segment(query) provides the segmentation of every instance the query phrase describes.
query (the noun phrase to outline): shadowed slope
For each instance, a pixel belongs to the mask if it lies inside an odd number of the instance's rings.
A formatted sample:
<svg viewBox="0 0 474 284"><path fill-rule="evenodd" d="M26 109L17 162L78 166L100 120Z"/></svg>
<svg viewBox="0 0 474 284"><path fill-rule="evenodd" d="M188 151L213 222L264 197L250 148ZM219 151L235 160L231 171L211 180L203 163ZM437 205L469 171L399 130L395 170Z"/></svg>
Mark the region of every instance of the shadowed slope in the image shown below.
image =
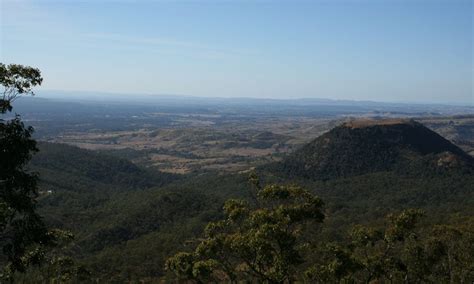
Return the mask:
<svg viewBox="0 0 474 284"><path fill-rule="evenodd" d="M438 168L468 167L472 169L473 159L459 148L450 142L421 124L412 120L358 120L342 124L304 146L289 156L277 165L278 169L288 175L314 179L327 179L351 176L374 172L389 170L406 166L413 163Z"/></svg>

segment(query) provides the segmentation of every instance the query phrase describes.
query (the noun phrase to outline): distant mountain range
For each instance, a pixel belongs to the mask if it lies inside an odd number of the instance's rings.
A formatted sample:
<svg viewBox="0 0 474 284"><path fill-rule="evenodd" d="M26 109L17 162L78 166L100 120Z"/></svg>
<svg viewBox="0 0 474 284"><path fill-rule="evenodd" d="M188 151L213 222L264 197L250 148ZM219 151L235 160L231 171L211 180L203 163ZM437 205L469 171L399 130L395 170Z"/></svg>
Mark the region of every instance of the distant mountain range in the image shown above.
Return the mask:
<svg viewBox="0 0 474 284"><path fill-rule="evenodd" d="M71 101L111 103L126 103L137 104L158 103L173 104L177 103L181 104L190 105L194 104L198 106L207 105L223 104L227 105L258 104L296 106L321 105L334 106L345 106L372 107L376 106L397 107L403 107L407 108L425 106L436 107L449 105L453 107L468 108L474 108L474 105L455 103L430 103L390 102L361 100L333 99L321 97L317 98L266 98L240 97L204 97L174 94L145 94L123 93L92 92L90 91L70 91L47 90L38 92L39 96L44 98Z"/></svg>

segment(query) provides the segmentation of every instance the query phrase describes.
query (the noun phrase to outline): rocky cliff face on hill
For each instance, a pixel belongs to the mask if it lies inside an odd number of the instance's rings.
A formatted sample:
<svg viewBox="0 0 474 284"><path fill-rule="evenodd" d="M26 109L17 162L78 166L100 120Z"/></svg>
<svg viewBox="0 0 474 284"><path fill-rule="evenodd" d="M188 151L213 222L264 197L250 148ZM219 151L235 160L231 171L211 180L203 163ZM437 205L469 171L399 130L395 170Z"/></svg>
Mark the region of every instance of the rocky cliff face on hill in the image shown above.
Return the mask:
<svg viewBox="0 0 474 284"><path fill-rule="evenodd" d="M459 148L444 138L416 121L408 120L357 120L345 123L333 129L304 146L289 156L277 165L278 170L288 175L314 179L327 179L352 176L375 172L399 169L404 170L411 169L418 173L427 170L442 170L460 168L464 170L473 168L474 159Z"/></svg>

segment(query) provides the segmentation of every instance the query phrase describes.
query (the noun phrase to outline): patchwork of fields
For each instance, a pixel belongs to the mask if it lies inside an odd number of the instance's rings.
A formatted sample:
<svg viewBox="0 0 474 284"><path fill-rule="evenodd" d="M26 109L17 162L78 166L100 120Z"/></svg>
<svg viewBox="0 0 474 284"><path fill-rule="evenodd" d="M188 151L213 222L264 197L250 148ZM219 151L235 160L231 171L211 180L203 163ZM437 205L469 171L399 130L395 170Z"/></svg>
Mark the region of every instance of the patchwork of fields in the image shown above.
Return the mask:
<svg viewBox="0 0 474 284"><path fill-rule="evenodd" d="M242 171L261 164L279 159L282 154L289 152L310 141L335 126L347 120L347 118L284 118L280 119L272 118L250 120L246 123L227 121L215 124L211 127L199 123L198 117L191 128L188 121L184 122L177 122L173 127L155 128L151 126L140 128L136 130L79 132L65 133L51 141L70 144L83 148L102 151L113 155L126 156L139 165L155 167L161 171L173 173L186 173L207 170ZM422 117L416 119L456 144L470 154L474 156L474 116L461 116L457 117Z"/></svg>

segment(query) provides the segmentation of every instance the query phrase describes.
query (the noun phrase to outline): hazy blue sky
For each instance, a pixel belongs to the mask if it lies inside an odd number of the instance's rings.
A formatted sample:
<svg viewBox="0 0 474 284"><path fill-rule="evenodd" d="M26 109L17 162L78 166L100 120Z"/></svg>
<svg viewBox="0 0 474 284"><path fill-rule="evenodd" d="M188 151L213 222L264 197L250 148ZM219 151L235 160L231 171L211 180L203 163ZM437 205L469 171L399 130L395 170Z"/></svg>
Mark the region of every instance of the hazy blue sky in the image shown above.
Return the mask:
<svg viewBox="0 0 474 284"><path fill-rule="evenodd" d="M42 89L81 90L133 93L177 94L198 96L295 98L308 97L387 101L431 102L452 102L473 104L473 21L473 1L446 0L406 1L397 0L363 1L216 1L73 1L23 1L1 0L1 35L0 54L1 62L25 64L41 68L45 79Z"/></svg>

